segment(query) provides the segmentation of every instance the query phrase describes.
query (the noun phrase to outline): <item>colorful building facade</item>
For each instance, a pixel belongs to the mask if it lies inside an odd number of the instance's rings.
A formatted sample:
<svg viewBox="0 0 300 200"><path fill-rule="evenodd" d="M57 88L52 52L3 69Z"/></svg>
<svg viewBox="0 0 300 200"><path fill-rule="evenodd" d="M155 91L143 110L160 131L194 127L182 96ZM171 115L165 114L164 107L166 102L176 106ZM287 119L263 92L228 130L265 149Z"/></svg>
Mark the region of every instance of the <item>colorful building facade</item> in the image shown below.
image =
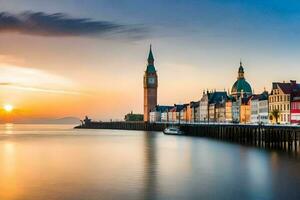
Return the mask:
<svg viewBox="0 0 300 200"><path fill-rule="evenodd" d="M291 123L294 124L300 124L300 95L295 97L294 97L291 103Z"/></svg>
<svg viewBox="0 0 300 200"><path fill-rule="evenodd" d="M295 105L296 107L297 102L295 98L297 97L300 91L300 85L295 82L297 81L292 80L288 83L273 82L272 86L272 90L270 95L269 96L269 115L270 123L274 123L285 124L291 123L291 104L294 98L295 100ZM297 109L293 110L294 114L294 119L296 119L295 116L296 118ZM296 123L297 120L293 120L293 123Z"/></svg>
<svg viewBox="0 0 300 200"><path fill-rule="evenodd" d="M269 119L268 108L269 108L268 103L268 91L267 93L266 91L259 95L253 95L253 96L250 101L251 111L251 123L258 124L267 124Z"/></svg>
<svg viewBox="0 0 300 200"><path fill-rule="evenodd" d="M208 106L209 94L211 94L207 91L208 92L203 92L203 95L199 102L199 121L202 122L208 122L208 112L209 108Z"/></svg>

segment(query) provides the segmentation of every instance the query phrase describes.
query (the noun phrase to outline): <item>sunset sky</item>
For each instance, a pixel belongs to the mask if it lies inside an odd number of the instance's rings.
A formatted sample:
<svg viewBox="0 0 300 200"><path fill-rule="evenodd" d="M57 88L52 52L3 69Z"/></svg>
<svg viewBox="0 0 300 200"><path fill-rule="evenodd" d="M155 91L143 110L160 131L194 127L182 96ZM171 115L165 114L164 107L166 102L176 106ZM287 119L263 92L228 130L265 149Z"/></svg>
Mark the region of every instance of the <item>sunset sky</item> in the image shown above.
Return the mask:
<svg viewBox="0 0 300 200"><path fill-rule="evenodd" d="M12 104L15 108L12 113L0 112L1 121L9 116L15 121L36 118L58 118L68 116L83 117L87 115L97 120L122 119L124 115L132 110L139 113L143 113L143 76L150 43L152 44L156 67L159 78L159 104L183 103L200 99L203 89L229 90L236 79L240 58L243 62L246 78L256 93L263 91L264 87L269 91L272 82L294 79L300 81L300 2L296 0L250 1L226 0L179 0L175 1L159 0L144 1L140 0L17 0L0 0L0 105Z"/></svg>

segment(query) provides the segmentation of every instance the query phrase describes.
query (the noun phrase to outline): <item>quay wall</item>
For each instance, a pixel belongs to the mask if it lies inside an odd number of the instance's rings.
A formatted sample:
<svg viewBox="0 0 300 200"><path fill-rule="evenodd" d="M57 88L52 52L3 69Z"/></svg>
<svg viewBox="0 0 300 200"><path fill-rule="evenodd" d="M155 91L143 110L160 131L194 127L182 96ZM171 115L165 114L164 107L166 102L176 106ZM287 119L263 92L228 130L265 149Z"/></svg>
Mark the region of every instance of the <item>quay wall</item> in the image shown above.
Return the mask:
<svg viewBox="0 0 300 200"><path fill-rule="evenodd" d="M292 149L297 150L298 146L299 146L300 128L299 126L268 125L252 125L230 124L176 124L186 135L191 136L196 136L212 138L230 141L243 144L247 144L259 146L264 147L274 147ZM90 122L92 123L81 125L74 128L101 129L108 129L131 130L154 131L163 131L167 127L171 125L167 123L156 123L134 122Z"/></svg>

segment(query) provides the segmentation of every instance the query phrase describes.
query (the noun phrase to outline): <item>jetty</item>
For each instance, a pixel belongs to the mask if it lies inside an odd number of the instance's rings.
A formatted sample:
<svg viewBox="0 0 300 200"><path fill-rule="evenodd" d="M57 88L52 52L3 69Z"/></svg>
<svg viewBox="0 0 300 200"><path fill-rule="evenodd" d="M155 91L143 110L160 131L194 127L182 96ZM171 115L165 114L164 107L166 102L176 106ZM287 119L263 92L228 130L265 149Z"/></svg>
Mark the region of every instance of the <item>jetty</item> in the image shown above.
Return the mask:
<svg viewBox="0 0 300 200"><path fill-rule="evenodd" d="M220 140L224 140L242 144L247 144L262 147L275 148L279 148L293 150L297 150L299 145L300 130L300 126L284 125L263 125L241 124L218 124L214 123L210 124L206 123L185 123L181 124L177 123L157 123L135 122L94 122L90 121L89 123L84 123L74 128L93 129L106 129L129 130L152 131L163 131L166 127L173 126L181 127L179 128L188 136L195 136L219 139Z"/></svg>

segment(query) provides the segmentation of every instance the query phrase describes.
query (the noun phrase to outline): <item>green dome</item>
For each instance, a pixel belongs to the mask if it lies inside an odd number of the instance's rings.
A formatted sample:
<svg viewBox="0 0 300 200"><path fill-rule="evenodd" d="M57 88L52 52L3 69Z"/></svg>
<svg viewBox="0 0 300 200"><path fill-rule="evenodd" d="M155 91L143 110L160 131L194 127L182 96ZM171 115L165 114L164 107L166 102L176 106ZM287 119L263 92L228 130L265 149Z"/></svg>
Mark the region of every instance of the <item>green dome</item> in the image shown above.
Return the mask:
<svg viewBox="0 0 300 200"><path fill-rule="evenodd" d="M251 95L252 93L252 89L250 85L244 78L241 78L237 80L232 87L231 93L234 94L240 94L242 92L248 95Z"/></svg>

